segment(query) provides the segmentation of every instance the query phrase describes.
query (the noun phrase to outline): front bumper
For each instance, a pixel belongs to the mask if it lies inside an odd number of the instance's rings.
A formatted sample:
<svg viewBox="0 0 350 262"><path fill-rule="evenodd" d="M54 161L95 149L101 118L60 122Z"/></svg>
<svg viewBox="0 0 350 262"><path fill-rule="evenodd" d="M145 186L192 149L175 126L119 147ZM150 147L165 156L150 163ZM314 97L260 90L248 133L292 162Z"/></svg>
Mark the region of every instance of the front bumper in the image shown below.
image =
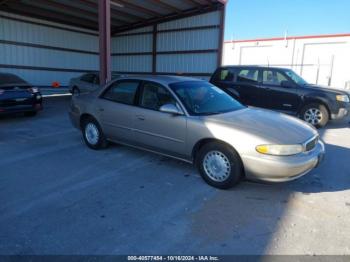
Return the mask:
<svg viewBox="0 0 350 262"><path fill-rule="evenodd" d="M337 114L331 114L331 119L337 120L335 119L341 119L348 115L350 110L350 107L345 107L347 108L340 108Z"/></svg>
<svg viewBox="0 0 350 262"><path fill-rule="evenodd" d="M298 178L306 174L310 171L316 167L323 161L325 153L325 147L322 141L319 141L315 148L311 151L292 156L269 156L265 155L253 156L243 156L242 159L245 169L246 177L251 179L272 182L284 182L293 180Z"/></svg>

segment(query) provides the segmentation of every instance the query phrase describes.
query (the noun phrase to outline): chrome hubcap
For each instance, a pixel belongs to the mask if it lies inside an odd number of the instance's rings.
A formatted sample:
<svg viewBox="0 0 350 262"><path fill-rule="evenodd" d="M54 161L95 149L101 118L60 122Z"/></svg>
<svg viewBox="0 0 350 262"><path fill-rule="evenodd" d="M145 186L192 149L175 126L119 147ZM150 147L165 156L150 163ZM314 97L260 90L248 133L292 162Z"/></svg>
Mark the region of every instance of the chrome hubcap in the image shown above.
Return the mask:
<svg viewBox="0 0 350 262"><path fill-rule="evenodd" d="M98 143L99 139L99 133L98 129L95 124L91 123L90 123L86 125L85 130L85 136L88 142L92 145L96 145Z"/></svg>
<svg viewBox="0 0 350 262"><path fill-rule="evenodd" d="M205 155L203 163L203 167L206 174L208 176L213 180L217 182L222 182L226 180L229 176L231 171L231 166L229 161L227 157L222 153L218 151L210 151Z"/></svg>
<svg viewBox="0 0 350 262"><path fill-rule="evenodd" d="M307 110L304 115L304 120L309 123L313 125L319 124L322 120L322 113L319 109L315 108L311 108Z"/></svg>

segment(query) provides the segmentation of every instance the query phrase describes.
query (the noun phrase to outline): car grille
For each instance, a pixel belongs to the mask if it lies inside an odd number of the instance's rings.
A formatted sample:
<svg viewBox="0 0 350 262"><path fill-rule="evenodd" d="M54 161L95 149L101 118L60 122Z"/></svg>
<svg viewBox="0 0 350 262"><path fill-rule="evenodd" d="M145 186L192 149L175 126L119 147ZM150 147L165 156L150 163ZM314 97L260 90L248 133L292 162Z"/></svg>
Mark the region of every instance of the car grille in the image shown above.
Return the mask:
<svg viewBox="0 0 350 262"><path fill-rule="evenodd" d="M306 142L305 147L305 151L309 151L313 150L316 146L318 142L319 138L318 136L316 137L315 137L312 139Z"/></svg>

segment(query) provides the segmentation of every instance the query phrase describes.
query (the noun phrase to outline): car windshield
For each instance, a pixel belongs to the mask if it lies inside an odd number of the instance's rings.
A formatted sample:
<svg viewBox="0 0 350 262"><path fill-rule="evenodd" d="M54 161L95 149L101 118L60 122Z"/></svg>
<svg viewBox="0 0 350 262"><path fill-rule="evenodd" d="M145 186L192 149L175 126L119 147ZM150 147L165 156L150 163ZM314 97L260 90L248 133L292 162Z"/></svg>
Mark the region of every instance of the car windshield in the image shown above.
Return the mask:
<svg viewBox="0 0 350 262"><path fill-rule="evenodd" d="M12 74L0 74L0 86L13 85L27 85L27 84L24 80L17 76Z"/></svg>
<svg viewBox="0 0 350 262"><path fill-rule="evenodd" d="M181 82L170 84L170 88L175 92L185 106L188 112L192 115L205 115L218 114L222 113L229 112L241 109L245 107L236 100L223 91L217 87L207 82L203 81L184 81L186 82Z"/></svg>
<svg viewBox="0 0 350 262"><path fill-rule="evenodd" d="M297 74L292 70L285 70L285 73L296 83L300 85L304 85L308 84L302 77Z"/></svg>

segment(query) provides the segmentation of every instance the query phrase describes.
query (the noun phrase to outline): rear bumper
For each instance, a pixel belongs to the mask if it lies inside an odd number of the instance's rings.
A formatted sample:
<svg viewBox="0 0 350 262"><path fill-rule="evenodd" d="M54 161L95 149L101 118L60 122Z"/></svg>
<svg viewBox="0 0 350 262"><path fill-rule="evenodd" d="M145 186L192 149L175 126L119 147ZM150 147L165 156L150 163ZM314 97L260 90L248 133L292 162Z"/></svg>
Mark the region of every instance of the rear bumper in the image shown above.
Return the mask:
<svg viewBox="0 0 350 262"><path fill-rule="evenodd" d="M20 105L4 106L0 106L0 115L4 115L17 113L26 112L34 112L39 111L43 109L42 103L41 102L39 103L35 103L31 105Z"/></svg>
<svg viewBox="0 0 350 262"><path fill-rule="evenodd" d="M298 178L306 174L310 171L316 167L323 161L325 153L325 147L323 143L319 141L315 148L311 151L293 156L268 156L262 155L259 157L254 156L254 157L247 156L242 158L244 164L246 175L247 177L252 179L273 182L284 182L293 180Z"/></svg>

